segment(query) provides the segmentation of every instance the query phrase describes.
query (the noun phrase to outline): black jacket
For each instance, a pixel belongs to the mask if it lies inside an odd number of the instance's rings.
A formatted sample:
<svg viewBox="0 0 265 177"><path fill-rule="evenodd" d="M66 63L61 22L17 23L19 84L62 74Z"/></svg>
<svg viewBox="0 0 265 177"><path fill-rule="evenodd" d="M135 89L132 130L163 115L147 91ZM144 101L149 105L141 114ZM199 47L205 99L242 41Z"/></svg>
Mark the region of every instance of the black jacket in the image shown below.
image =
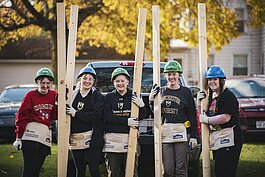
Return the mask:
<svg viewBox="0 0 265 177"><path fill-rule="evenodd" d="M104 96L99 92L95 89L93 88L88 94L88 95L83 98L82 97L79 91L77 93L73 101L72 105L76 110L80 109L80 101L82 105L83 103L83 109L77 112L76 111L75 117L71 119L71 133L78 133L88 131L92 129L93 129L93 132L90 146L91 148L95 147L99 147L103 146L103 138L104 124L102 116L103 115L104 103Z"/></svg>

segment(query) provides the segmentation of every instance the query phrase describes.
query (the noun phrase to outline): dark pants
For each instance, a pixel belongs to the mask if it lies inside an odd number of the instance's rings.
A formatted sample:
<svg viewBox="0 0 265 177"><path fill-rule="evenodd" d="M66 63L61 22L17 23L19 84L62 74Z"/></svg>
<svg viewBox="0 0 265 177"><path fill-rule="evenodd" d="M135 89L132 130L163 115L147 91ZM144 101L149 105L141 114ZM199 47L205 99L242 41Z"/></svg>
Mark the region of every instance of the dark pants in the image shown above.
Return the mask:
<svg viewBox="0 0 265 177"><path fill-rule="evenodd" d="M109 152L105 154L106 166L107 167L108 177L125 177L125 173L127 157L127 153L113 153ZM140 153L140 147L138 144L135 157L135 161L134 172L133 176L136 177L138 177L138 160Z"/></svg>
<svg viewBox="0 0 265 177"><path fill-rule="evenodd" d="M87 160L87 162L89 166L90 176L93 177L100 177L100 170L99 168L102 156L102 148L91 148L93 149L88 149Z"/></svg>
<svg viewBox="0 0 265 177"><path fill-rule="evenodd" d="M241 130L235 130L235 136L236 134L235 141L235 146L229 147L227 148L223 148L213 151L213 156L215 163L214 167L215 175L217 177L235 177L241 151L242 147L242 145ZM239 126L236 126L236 128L239 129Z"/></svg>
<svg viewBox="0 0 265 177"><path fill-rule="evenodd" d="M187 142L179 142L177 143L163 143L162 146L162 150L163 162L164 172L163 177L171 177L175 176L182 177L187 177L188 175L188 163L187 146Z"/></svg>
<svg viewBox="0 0 265 177"><path fill-rule="evenodd" d="M106 164L108 172L108 177L124 177L125 175L126 162L127 158L127 153L106 153Z"/></svg>
<svg viewBox="0 0 265 177"><path fill-rule="evenodd" d="M39 177L41 169L46 157L51 153L50 147L49 147L40 143L32 141L26 141L22 140L22 151L23 155L24 165L22 176L23 177Z"/></svg>
<svg viewBox="0 0 265 177"><path fill-rule="evenodd" d="M70 177L85 177L86 171L86 165L88 162L90 174L91 177L100 177L100 173L99 168L101 157L101 148L87 148L89 149L79 150L75 150L69 151L69 158L68 163L67 176Z"/></svg>

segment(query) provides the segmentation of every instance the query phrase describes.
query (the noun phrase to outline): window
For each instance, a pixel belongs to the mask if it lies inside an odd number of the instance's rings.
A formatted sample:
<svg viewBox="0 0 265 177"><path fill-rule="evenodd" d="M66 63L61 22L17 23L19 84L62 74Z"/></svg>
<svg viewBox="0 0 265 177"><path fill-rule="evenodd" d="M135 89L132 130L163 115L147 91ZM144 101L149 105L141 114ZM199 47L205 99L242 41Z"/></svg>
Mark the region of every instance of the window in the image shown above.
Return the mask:
<svg viewBox="0 0 265 177"><path fill-rule="evenodd" d="M247 65L248 61L248 55L241 54L243 55L234 55L233 73L233 75L247 75L248 73L248 69Z"/></svg>
<svg viewBox="0 0 265 177"><path fill-rule="evenodd" d="M243 33L245 29L244 28L244 9L235 9L237 16L236 26L239 32Z"/></svg>
<svg viewBox="0 0 265 177"><path fill-rule="evenodd" d="M209 69L210 66L214 65L214 55L213 54L209 54L208 56L207 63L207 68Z"/></svg>

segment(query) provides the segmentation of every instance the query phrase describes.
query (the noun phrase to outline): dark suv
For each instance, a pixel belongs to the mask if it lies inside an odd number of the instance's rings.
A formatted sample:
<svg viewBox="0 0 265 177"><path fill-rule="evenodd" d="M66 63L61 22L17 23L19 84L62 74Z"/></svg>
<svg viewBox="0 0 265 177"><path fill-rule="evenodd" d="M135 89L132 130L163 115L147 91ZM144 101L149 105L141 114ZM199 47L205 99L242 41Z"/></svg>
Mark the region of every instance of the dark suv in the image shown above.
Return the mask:
<svg viewBox="0 0 265 177"><path fill-rule="evenodd" d="M140 121L139 130L140 134L139 141L138 141L141 146L141 153L139 157L139 176L148 177L154 176L154 146L153 123L153 114L149 107L149 93L152 87L153 83L153 63L145 61L143 65L143 69L141 89L141 94L145 103L148 112L146 118L146 119ZM127 70L133 78L134 66L134 61L103 61L101 62L92 62L87 65L93 67L97 74L97 78L98 78L96 87L100 91L104 94L104 93L112 91L115 88L111 82L111 74L116 67L121 67ZM189 152L190 161L189 162L189 176L195 176L193 177L199 176L199 159L201 151L201 146L198 144L197 148ZM166 85L166 79L161 75L161 86ZM180 83L186 87L186 83L183 77L180 77ZM161 74L165 65L165 62L161 62ZM132 78L129 87L132 87ZM192 92L196 92L194 89Z"/></svg>
<svg viewBox="0 0 265 177"><path fill-rule="evenodd" d="M12 140L15 139L15 120L16 114L20 106L22 100L26 93L31 90L37 87L37 86L33 84L29 84L27 85L14 85L6 87L4 89L0 96L0 139Z"/></svg>

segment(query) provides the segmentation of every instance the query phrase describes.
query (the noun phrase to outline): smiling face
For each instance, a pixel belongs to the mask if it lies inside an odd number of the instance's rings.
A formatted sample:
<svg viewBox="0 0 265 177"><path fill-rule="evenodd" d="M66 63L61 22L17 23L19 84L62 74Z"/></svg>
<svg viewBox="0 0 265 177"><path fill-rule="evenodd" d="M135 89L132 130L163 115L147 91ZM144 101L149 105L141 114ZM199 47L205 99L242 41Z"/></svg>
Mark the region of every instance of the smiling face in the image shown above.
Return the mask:
<svg viewBox="0 0 265 177"><path fill-rule="evenodd" d="M47 94L49 91L51 87L52 83L51 79L50 81L48 77L41 77L43 78L39 78L37 81L38 85L38 92L42 94Z"/></svg>
<svg viewBox="0 0 265 177"><path fill-rule="evenodd" d="M165 77L167 81L168 85L169 88L173 88L174 89L179 87L179 73L177 72L167 72L169 73L164 73Z"/></svg>
<svg viewBox="0 0 265 177"><path fill-rule="evenodd" d="M79 80L81 84L81 91L86 91L90 90L93 86L95 81L94 77L90 74L86 73L88 74L83 74L79 79Z"/></svg>
<svg viewBox="0 0 265 177"><path fill-rule="evenodd" d="M208 86L210 87L210 90L211 88L214 92L218 93L220 89L220 79L218 78L211 78L207 79Z"/></svg>
<svg viewBox="0 0 265 177"><path fill-rule="evenodd" d="M125 77L127 76L122 75L118 75L113 82L115 89L122 95L123 95L127 92L127 88L129 83L129 80Z"/></svg>

